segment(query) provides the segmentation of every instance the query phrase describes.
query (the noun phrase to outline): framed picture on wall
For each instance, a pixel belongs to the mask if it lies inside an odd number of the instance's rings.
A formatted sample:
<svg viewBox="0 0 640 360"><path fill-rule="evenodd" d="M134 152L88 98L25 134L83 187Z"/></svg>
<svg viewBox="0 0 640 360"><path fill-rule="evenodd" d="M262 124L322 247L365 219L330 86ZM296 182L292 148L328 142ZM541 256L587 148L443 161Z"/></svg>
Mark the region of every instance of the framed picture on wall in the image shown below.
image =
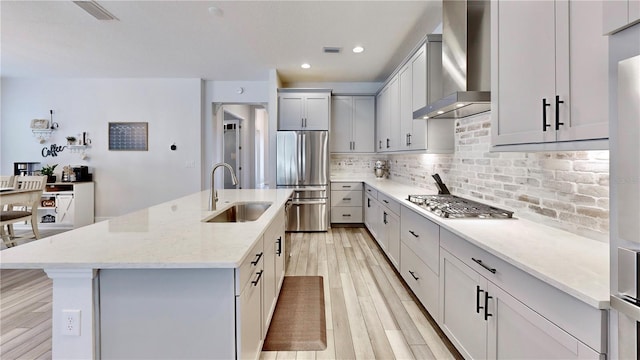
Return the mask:
<svg viewBox="0 0 640 360"><path fill-rule="evenodd" d="M148 151L148 122L109 122L109 138L108 142L109 146L109 150L118 151Z"/></svg>

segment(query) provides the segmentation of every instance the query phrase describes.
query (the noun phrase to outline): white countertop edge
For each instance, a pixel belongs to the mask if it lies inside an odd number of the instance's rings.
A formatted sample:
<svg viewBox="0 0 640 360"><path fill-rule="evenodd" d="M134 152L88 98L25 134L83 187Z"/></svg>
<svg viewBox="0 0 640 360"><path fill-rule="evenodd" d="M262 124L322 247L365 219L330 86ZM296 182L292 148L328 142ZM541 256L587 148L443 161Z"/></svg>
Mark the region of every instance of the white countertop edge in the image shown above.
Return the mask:
<svg viewBox="0 0 640 360"><path fill-rule="evenodd" d="M6 249L0 251L0 269L180 269L203 268L211 269L238 268L250 254L250 250L255 246L275 219L280 210L284 208L293 191L288 189L268 189L224 190L219 190L220 200L216 211L203 210L200 206L205 206L208 190L192 194L112 219ZM80 245L73 249L73 259L64 259L56 260L54 256L43 255L33 256L29 251L60 247L68 251L70 246L66 241L70 237L76 240L99 236L101 227L108 226L109 222L123 219L137 223L139 214L152 209L160 209L165 211L177 203L179 208L185 207L183 216L188 216L191 225L202 226L212 229L217 225L222 231L231 232L228 238L249 233L256 236L238 245L232 253L238 256L222 254L217 261L214 255L208 255L211 259L188 259L189 254L179 254L182 258L173 260L169 257L160 255L157 260L149 256L141 256L139 261L128 259L109 261L97 261L84 260L82 251L96 257L93 253L108 245L94 244L85 249ZM237 223L204 223L203 221L223 211L235 203L251 202L249 201L272 201L272 205L257 221ZM150 232L142 232L140 236L143 242L148 242L150 237L157 235L158 231L154 230ZM255 194L251 191L270 192L258 199L247 197ZM254 226L253 231L234 231L233 227ZM158 246L167 245L162 239L158 239ZM209 230L203 234L211 237L212 232ZM132 243L133 251L140 250ZM151 223L149 227L161 224ZM179 224L188 227L189 223ZM107 237L107 241L115 239ZM195 235L203 236L202 232ZM129 240L125 238L116 241Z"/></svg>
<svg viewBox="0 0 640 360"><path fill-rule="evenodd" d="M593 307L600 309L609 309L610 305L609 298L609 287L603 290L602 295L586 292L571 285L538 269L511 257L476 239L472 235L459 230L455 226L455 222L463 219L443 219L408 201L406 197L410 194L424 194L428 192L423 189L403 184L387 179L380 179L370 176L355 176L346 176L332 177L330 181L341 182L350 181L354 182L360 181L374 188L379 192L391 197L406 207L419 213L424 217L460 237L538 279L556 288ZM534 223L528 220L515 218L513 219L484 219L488 221L516 221L549 229L555 232L563 233L572 238L583 238L565 231ZM585 242L591 241L599 243L595 240L584 238ZM391 187L391 191L383 188L387 186ZM476 219L465 221L478 221Z"/></svg>

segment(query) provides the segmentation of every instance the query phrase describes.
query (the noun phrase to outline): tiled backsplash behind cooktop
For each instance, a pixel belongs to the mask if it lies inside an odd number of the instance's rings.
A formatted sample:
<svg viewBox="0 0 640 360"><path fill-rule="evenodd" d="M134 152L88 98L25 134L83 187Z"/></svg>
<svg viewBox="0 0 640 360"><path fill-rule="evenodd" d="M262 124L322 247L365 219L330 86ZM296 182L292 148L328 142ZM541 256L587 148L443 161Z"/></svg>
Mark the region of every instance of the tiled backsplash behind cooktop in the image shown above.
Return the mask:
<svg viewBox="0 0 640 360"><path fill-rule="evenodd" d="M439 155L423 154L331 155L331 174L373 174L373 163L377 160L387 160L390 168L390 179L425 189L425 193L435 193L436 189L433 185L432 173L439 173L453 194L504 207L515 212L515 216L532 220L601 241L608 241L609 221L609 151L519 152L489 153L491 112L472 117L456 120L456 150L454 154Z"/></svg>

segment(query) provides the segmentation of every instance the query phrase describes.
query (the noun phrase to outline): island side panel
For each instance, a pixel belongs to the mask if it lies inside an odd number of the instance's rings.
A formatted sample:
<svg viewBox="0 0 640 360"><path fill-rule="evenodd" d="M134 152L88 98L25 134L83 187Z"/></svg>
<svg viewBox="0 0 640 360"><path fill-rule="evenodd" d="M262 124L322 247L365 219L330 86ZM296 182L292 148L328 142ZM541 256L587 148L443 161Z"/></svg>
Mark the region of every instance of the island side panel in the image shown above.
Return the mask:
<svg viewBox="0 0 640 360"><path fill-rule="evenodd" d="M135 269L133 270L101 270L99 275L100 299L100 337L101 359L130 359L134 358L165 359L235 359L235 314L234 269Z"/></svg>

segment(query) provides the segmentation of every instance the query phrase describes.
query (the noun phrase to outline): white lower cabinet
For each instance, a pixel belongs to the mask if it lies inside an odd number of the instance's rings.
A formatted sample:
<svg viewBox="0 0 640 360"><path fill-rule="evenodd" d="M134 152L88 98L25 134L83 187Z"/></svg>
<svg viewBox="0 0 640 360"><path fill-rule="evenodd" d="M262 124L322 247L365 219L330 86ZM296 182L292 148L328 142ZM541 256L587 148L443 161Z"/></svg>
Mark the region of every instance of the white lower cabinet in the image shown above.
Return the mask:
<svg viewBox="0 0 640 360"><path fill-rule="evenodd" d="M367 185L365 191L364 218L365 225L369 230L376 241L397 270L400 270L400 204L386 195L379 193Z"/></svg>
<svg viewBox="0 0 640 360"><path fill-rule="evenodd" d="M379 237L378 233L380 227L379 222L380 204L377 200L377 193L374 195L367 193L365 194L364 215L364 221L365 225L369 230L374 239L378 241Z"/></svg>
<svg viewBox="0 0 640 360"><path fill-rule="evenodd" d="M529 306L537 301L520 300L499 286L494 281L504 286L516 276L515 271L482 251L476 251L470 247L459 252L454 251L459 244L449 244L448 240L465 241L443 229L445 247L452 249L456 255L443 247L440 251L440 324L443 331L466 359L599 359L600 354L579 340L567 331L555 324L564 322L563 317L551 318L545 317ZM552 303L554 289L542 290L536 289L539 295L549 295L547 301ZM583 326L589 326L590 319L586 317L575 321ZM548 305L559 309L568 306L560 301ZM536 287L525 278L520 278L521 285ZM593 331L601 331L599 324Z"/></svg>
<svg viewBox="0 0 640 360"><path fill-rule="evenodd" d="M488 343L488 359L516 359L520 358L541 359L591 359L596 360L600 358L600 354L585 345L563 330L516 299L489 281L487 291L491 298L489 308L492 316L489 320Z"/></svg>
<svg viewBox="0 0 640 360"><path fill-rule="evenodd" d="M99 300L97 310L100 320L98 325L100 346L98 358L107 359L259 359L262 347L280 291L284 275L285 248L284 235L285 209L281 209L263 235L255 244L238 268L177 269L101 269L98 273ZM123 288L128 295L123 297Z"/></svg>
<svg viewBox="0 0 640 360"><path fill-rule="evenodd" d="M438 320L438 301L439 287L438 283L439 271L439 238L440 226L410 209L403 206L401 210L401 229L400 234L401 246L400 253L401 275L432 316Z"/></svg>
<svg viewBox="0 0 640 360"><path fill-rule="evenodd" d="M359 182L331 182L331 223L363 223L363 190L363 185Z"/></svg>
<svg viewBox="0 0 640 360"><path fill-rule="evenodd" d="M280 213L265 232L263 237L264 251L264 272L262 276L263 282L263 299L262 304L263 338L266 337L268 327L274 313L279 292L284 276L284 262L285 258L284 253L284 248L285 224L284 213Z"/></svg>
<svg viewBox="0 0 640 360"><path fill-rule="evenodd" d="M56 228L77 228L94 223L94 182L83 182L81 183L48 183L42 195L42 200L38 209L39 229Z"/></svg>
<svg viewBox="0 0 640 360"><path fill-rule="evenodd" d="M400 256L400 272L402 277L425 308L435 319L438 314L438 294L439 280L438 275L431 270L420 258L415 252L401 241Z"/></svg>

